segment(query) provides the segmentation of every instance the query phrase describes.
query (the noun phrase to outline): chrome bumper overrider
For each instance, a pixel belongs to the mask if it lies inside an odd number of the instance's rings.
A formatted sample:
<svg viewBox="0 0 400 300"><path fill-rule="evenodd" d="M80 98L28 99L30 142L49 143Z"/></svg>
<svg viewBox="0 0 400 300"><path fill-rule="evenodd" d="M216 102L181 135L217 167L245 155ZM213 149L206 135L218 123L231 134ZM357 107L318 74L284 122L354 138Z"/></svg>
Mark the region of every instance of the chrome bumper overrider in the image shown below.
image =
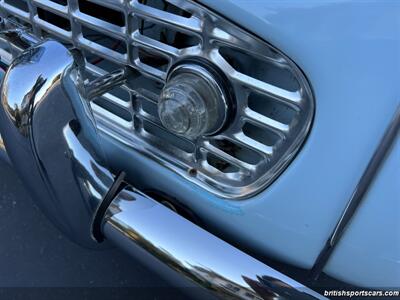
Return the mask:
<svg viewBox="0 0 400 300"><path fill-rule="evenodd" d="M46 41L30 47L10 65L3 80L1 91L0 125L7 150L15 168L44 211L62 231L80 244L95 247L103 237L148 263L155 262L158 269L166 269L174 273L180 274L209 291L215 296L231 299L324 299L320 295L232 246L179 215L153 199L138 191L131 185L122 181L123 176L116 176L109 171L97 137L97 132L88 103L88 95L104 92L105 88L120 83L125 73L103 77L104 83L97 88L99 81L85 86L81 80L82 62L79 55L73 54L60 43L53 41Z"/></svg>

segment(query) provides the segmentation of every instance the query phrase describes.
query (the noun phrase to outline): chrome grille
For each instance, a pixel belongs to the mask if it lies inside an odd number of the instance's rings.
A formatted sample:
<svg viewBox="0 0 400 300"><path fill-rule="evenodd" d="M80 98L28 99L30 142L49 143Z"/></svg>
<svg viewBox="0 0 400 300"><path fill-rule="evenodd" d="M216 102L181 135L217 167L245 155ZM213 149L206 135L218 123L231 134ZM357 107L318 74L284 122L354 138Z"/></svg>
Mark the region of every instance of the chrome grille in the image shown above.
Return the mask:
<svg viewBox="0 0 400 300"><path fill-rule="evenodd" d="M233 198L244 198L259 192L274 180L292 159L305 139L310 127L314 111L314 102L310 88L303 74L294 63L278 50L196 3L188 0L136 0L132 1L110 0L0 0L0 6L3 17L14 18L40 38L51 37L72 45L84 51L88 61L87 70L90 77L102 75L122 65L129 65L137 70L137 76L131 80L130 84L114 90L93 102L93 108L100 130L132 148L142 152L194 183L222 197ZM174 135L163 128L157 114L158 96L165 82L169 69L177 62L188 57L206 60L219 67L231 83L236 99L236 112L228 127L217 136L200 138L192 141ZM105 12L98 15L100 9ZM106 36L106 42L100 38Z"/></svg>

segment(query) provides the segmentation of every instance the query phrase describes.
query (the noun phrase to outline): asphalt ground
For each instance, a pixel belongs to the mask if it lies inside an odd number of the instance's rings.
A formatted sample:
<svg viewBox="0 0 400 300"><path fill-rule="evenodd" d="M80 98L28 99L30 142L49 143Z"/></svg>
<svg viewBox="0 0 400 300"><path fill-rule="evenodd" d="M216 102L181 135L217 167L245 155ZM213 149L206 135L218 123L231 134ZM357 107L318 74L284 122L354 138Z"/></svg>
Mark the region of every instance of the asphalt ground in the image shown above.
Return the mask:
<svg viewBox="0 0 400 300"><path fill-rule="evenodd" d="M148 269L139 261L133 259L118 249L100 250L91 250L80 247L69 240L51 224L36 206L13 170L5 163L0 160L0 299L112 299L188 299L180 291L158 276L156 272Z"/></svg>

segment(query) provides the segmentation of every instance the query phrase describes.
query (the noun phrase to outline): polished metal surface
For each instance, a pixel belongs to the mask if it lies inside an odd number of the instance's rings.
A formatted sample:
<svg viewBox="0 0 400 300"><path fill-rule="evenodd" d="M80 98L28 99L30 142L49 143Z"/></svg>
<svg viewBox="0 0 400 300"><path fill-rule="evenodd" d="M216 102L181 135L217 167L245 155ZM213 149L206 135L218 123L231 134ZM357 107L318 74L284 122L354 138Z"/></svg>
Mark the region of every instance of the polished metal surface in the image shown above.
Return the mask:
<svg viewBox="0 0 400 300"><path fill-rule="evenodd" d="M398 136L400 131L400 105L396 111L393 118L387 128L379 144L354 190L340 218L333 231L319 255L311 271L311 278L316 280L319 277L345 231L347 226L358 208L363 201L364 197L371 185L371 184L378 173L379 169L384 161L386 156L394 142Z"/></svg>
<svg viewBox="0 0 400 300"><path fill-rule="evenodd" d="M120 69L104 75L95 79L93 81L83 85L83 89L82 93L88 101L90 101L97 97L99 97L115 87L121 86L122 84L126 83L131 73L128 68L123 68L125 69Z"/></svg>
<svg viewBox="0 0 400 300"><path fill-rule="evenodd" d="M73 240L85 246L97 246L90 236L92 219L94 212L113 182L113 175L103 167L104 155L97 141L97 130L87 100L80 95L79 78L79 71L82 67L67 48L55 41L45 41L27 49L11 63L5 75L1 88L0 126L6 148L14 166L35 200L49 218L65 233Z"/></svg>
<svg viewBox="0 0 400 300"><path fill-rule="evenodd" d="M126 145L143 153L192 182L219 196L232 199L246 198L260 191L271 183L286 167L302 145L310 128L314 112L314 103L311 89L304 75L292 61L278 50L210 11L193 1L167 0L168 5L178 7L185 12L186 16L160 9L159 5L146 4L142 1L86 1L112 10L122 15L125 21L121 26L83 10L77 0L70 0L66 6L47 0L28 0L28 10L24 11L11 4L0 0L0 11L4 17L16 17L31 26L31 30L37 37L50 36L72 44L76 47L101 57L102 63L88 64L87 68L90 73L97 76L104 75L108 65L129 66L136 69L142 76L122 89L128 96L123 99L114 93L105 94L102 99L108 103L107 107L95 101L92 105L100 130ZM236 100L236 113L224 130L216 136L199 138L193 141L170 134L162 125L158 116L149 108L158 105L159 87L164 85L169 71L177 63L187 58L200 58L219 68L231 84ZM152 37L140 27L142 21L186 35L194 43L180 48ZM243 72L223 54L226 49L239 52L236 56L246 55L260 62L256 71L260 74L269 74L267 79ZM124 49L119 52L109 45L103 45L90 39L84 31L88 29L114 40ZM50 22L39 14L38 10L50 12L70 24L66 28ZM153 57L166 61L166 68L157 68L141 58L143 51L150 52ZM280 104L290 117L283 120L264 112L266 106L271 113ZM248 103L253 96L264 103L260 107L250 107ZM110 110L109 105L119 109Z"/></svg>
<svg viewBox="0 0 400 300"><path fill-rule="evenodd" d="M6 20L0 17L0 53L1 61L6 64L10 64L13 58L17 57L23 50L27 48L34 43L38 43L39 39L32 35L27 34L27 28L13 21Z"/></svg>
<svg viewBox="0 0 400 300"><path fill-rule="evenodd" d="M196 283L216 296L225 299L325 299L325 298L297 282L244 253L180 216L170 209L146 196L128 187L119 193L109 207L104 220L103 231L106 237L125 250L133 255L140 255L140 259L150 260L154 260ZM143 250L146 254L142 255Z"/></svg>

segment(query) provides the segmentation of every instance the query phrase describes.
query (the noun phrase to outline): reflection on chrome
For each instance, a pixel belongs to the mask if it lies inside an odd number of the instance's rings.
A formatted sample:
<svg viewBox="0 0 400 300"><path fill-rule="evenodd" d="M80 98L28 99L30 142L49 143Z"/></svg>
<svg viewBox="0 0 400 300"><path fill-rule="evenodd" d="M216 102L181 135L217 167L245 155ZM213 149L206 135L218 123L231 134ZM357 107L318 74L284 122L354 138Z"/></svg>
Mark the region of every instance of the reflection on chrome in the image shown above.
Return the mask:
<svg viewBox="0 0 400 300"><path fill-rule="evenodd" d="M137 246L151 254L153 258L208 290L216 296L227 299L324 299L322 296L237 249L187 220L155 201L132 190L125 189L121 192L111 204L104 220L103 231L105 236L129 252L137 251Z"/></svg>
<svg viewBox="0 0 400 300"><path fill-rule="evenodd" d="M97 246L90 236L93 213L113 182L113 175L103 166L104 158L97 137L97 131L86 100L82 99L79 90L79 71L82 67L68 49L58 42L49 40L32 46L27 49L11 63L4 77L1 90L0 124L7 151L16 170L37 201L39 205L51 220L72 239L81 244L88 246Z"/></svg>

